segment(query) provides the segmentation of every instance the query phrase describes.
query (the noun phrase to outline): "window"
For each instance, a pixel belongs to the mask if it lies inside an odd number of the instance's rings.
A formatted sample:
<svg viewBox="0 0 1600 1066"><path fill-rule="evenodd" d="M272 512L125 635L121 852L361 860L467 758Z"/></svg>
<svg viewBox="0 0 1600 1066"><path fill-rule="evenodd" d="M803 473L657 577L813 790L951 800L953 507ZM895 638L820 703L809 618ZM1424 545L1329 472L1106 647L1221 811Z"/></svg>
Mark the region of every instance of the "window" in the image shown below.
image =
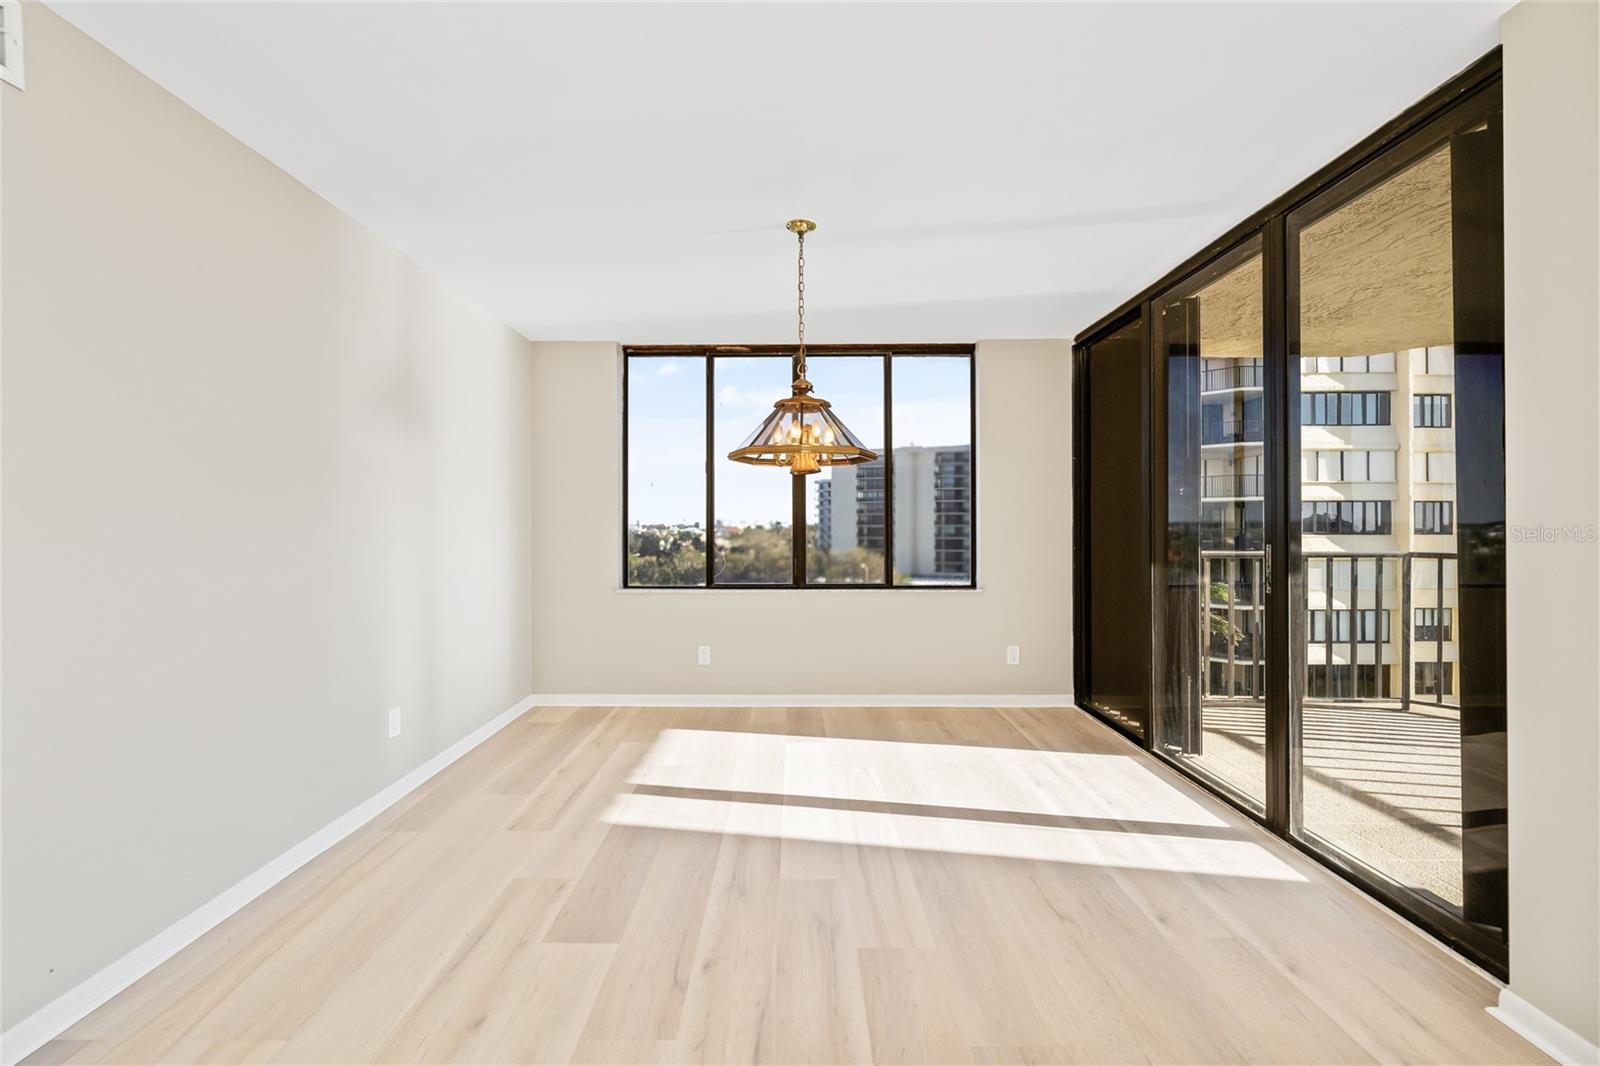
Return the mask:
<svg viewBox="0 0 1600 1066"><path fill-rule="evenodd" d="M1444 375L1454 374L1454 345L1443 345L1441 346L1432 346L1413 352L1412 366L1415 372L1423 374Z"/></svg>
<svg viewBox="0 0 1600 1066"><path fill-rule="evenodd" d="M1302 453L1302 481L1316 483L1342 483L1391 482L1395 480L1395 453L1391 451L1339 450L1307 450Z"/></svg>
<svg viewBox="0 0 1600 1066"><path fill-rule="evenodd" d="M1312 643L1348 643L1350 639L1350 611L1345 609L1336 610L1312 610L1308 612L1308 641Z"/></svg>
<svg viewBox="0 0 1600 1066"><path fill-rule="evenodd" d="M1420 607L1414 610L1413 638L1417 641L1438 641L1447 642L1451 641L1451 616L1452 612L1450 608Z"/></svg>
<svg viewBox="0 0 1600 1066"><path fill-rule="evenodd" d="M1441 697L1453 695L1453 662L1416 662L1415 667L1415 694L1419 696L1429 696Z"/></svg>
<svg viewBox="0 0 1600 1066"><path fill-rule="evenodd" d="M1380 535L1392 533L1392 501L1317 501L1302 503L1302 528L1304 532L1332 535Z"/></svg>
<svg viewBox="0 0 1600 1066"><path fill-rule="evenodd" d="M1453 534L1453 503L1449 501L1414 501L1414 530L1415 534L1446 535Z"/></svg>
<svg viewBox="0 0 1600 1066"><path fill-rule="evenodd" d="M1390 392L1309 391L1301 393L1301 420L1303 425L1334 426L1386 426L1390 424L1391 410L1391 396Z"/></svg>
<svg viewBox="0 0 1600 1066"><path fill-rule="evenodd" d="M808 348L807 372L817 394L829 400L877 460L861 465L832 467L800 480L780 469L745 465L725 459L792 383L794 351L789 348L676 347L625 352L625 583L627 587L737 587L746 588L936 586L973 587L975 554L974 365L971 346L934 345L901 348L834 346Z"/></svg>
<svg viewBox="0 0 1600 1066"><path fill-rule="evenodd" d="M1314 608L1308 612L1308 643L1349 643L1351 639L1351 624L1353 616L1356 625L1355 638L1356 643L1376 643L1379 611L1369 609L1353 611L1347 609L1324 610ZM1382 643L1390 642L1390 612L1386 610L1382 612Z"/></svg>
<svg viewBox="0 0 1600 1066"><path fill-rule="evenodd" d="M969 585L973 574L974 476L972 457L972 365L970 357L896 355L891 358L894 395L889 406L892 418L893 536L893 583L897 585Z"/></svg>
<svg viewBox="0 0 1600 1066"><path fill-rule="evenodd" d="M1455 481L1455 457L1453 452L1415 452L1412 456L1413 479L1419 482L1450 483Z"/></svg>
<svg viewBox="0 0 1600 1066"><path fill-rule="evenodd" d="M1419 394L1413 397L1413 427L1446 428L1451 427L1451 396L1447 394Z"/></svg>
<svg viewBox="0 0 1600 1066"><path fill-rule="evenodd" d="M807 478L808 505L807 554L807 581L816 584L883 584L886 534L884 435L884 369L882 356L808 356L808 376L817 394L826 398L847 416L847 426L881 458L866 464L828 468Z"/></svg>
<svg viewBox="0 0 1600 1066"><path fill-rule="evenodd" d="M1389 694L1388 671L1374 664L1359 664L1354 667L1353 684L1351 664L1312 664L1307 667L1307 696L1336 699L1361 698L1386 698Z"/></svg>
<svg viewBox="0 0 1600 1066"><path fill-rule="evenodd" d="M653 442L650 447L633 447L627 455L627 584L641 587L675 587L702 585L707 581L706 530L706 484L703 474L706 439L704 358L670 356L630 361L627 439Z"/></svg>
<svg viewBox="0 0 1600 1066"><path fill-rule="evenodd" d="M1391 613L1387 610L1380 612L1372 609L1364 609L1356 612L1356 642L1361 643L1390 643L1390 617ZM1379 616L1381 612L1382 629L1381 638L1378 634Z"/></svg>
<svg viewBox="0 0 1600 1066"><path fill-rule="evenodd" d="M1307 356L1301 359L1302 374L1394 373L1396 353L1390 352L1369 355L1321 357Z"/></svg>
<svg viewBox="0 0 1600 1066"><path fill-rule="evenodd" d="M791 361L787 356L716 356L710 359L714 385L712 455L714 460L711 583L727 585L788 585L793 581L791 476L786 471L731 462L724 456L741 444L776 399L790 391Z"/></svg>
<svg viewBox="0 0 1600 1066"><path fill-rule="evenodd" d="M1201 507L1201 547L1206 550L1231 550L1260 551L1265 545L1263 502L1258 501L1203 501Z"/></svg>

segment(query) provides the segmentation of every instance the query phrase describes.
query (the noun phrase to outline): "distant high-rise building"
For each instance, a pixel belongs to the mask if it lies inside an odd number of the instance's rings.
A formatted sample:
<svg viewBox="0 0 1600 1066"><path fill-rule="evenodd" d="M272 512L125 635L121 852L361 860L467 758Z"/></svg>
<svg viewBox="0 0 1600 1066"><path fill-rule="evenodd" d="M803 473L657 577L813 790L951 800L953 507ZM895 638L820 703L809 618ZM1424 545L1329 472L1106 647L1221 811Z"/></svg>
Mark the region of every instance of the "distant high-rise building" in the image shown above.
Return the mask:
<svg viewBox="0 0 1600 1066"><path fill-rule="evenodd" d="M918 580L964 582L972 575L973 484L970 445L910 446L893 449L895 496L894 572ZM833 552L859 548L882 552L885 540L884 464L881 459L864 465L832 468L828 478L816 480L817 546Z"/></svg>
<svg viewBox="0 0 1600 1066"><path fill-rule="evenodd" d="M814 479L817 515L816 534L817 547L827 552L833 547L832 524L833 509L832 505L834 484L832 480L827 478Z"/></svg>
<svg viewBox="0 0 1600 1066"><path fill-rule="evenodd" d="M1301 359L1301 545L1306 584L1306 697L1316 699L1387 699L1457 705L1459 689L1454 424L1454 351L1450 345L1357 356L1305 357ZM1264 543L1264 486L1261 360L1205 359L1200 381L1202 498L1199 529L1210 608L1207 695L1260 697L1265 678L1259 593Z"/></svg>

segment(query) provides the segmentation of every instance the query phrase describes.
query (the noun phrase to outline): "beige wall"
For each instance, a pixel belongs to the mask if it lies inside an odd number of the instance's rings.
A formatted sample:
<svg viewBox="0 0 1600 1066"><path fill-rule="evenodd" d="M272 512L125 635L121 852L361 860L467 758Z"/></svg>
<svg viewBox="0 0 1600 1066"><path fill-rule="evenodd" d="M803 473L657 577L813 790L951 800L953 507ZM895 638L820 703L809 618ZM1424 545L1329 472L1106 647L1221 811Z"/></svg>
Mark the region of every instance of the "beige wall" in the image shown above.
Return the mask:
<svg viewBox="0 0 1600 1066"><path fill-rule="evenodd" d="M1600 735L1600 545L1582 538L1532 539L1529 530L1600 526L1596 473L1600 447L1596 413L1600 408L1600 312L1600 214L1600 80L1600 7L1583 3L1523 2L1502 18L1505 105L1507 506L1511 537L1507 552L1509 708L1510 971L1512 991L1592 1043L1600 1043Z"/></svg>
<svg viewBox="0 0 1600 1066"><path fill-rule="evenodd" d="M28 4L28 90L0 87L3 212L3 764L4 1026L9 1027L531 692L530 346L40 5ZM404 707L403 736L386 739L386 710Z"/></svg>
<svg viewBox="0 0 1600 1066"><path fill-rule="evenodd" d="M621 571L621 454L620 351L610 343L544 343L534 344L535 452L542 457L583 456L583 463L542 458L535 475L535 584L534 661L536 685L542 693L959 695L968 694L1067 694L1071 686L1069 345L1064 341L1004 341L978 345L978 578L982 590L676 591L619 590ZM810 632L823 625L853 634L852 642L812 653L790 647L779 627ZM713 646L713 666L697 667L694 654L701 643ZM1007 644L1021 645L1021 666L1005 666Z"/></svg>

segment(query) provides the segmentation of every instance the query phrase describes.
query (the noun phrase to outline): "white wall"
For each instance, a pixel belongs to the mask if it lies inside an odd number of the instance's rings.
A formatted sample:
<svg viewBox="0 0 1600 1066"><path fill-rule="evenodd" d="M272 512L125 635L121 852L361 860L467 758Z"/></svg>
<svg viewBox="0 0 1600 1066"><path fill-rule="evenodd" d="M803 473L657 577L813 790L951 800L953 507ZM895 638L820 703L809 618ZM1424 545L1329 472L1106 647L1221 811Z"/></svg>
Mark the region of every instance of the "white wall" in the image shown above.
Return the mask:
<svg viewBox="0 0 1600 1066"><path fill-rule="evenodd" d="M1600 447L1596 413L1600 408L1600 250L1600 78L1600 8L1591 3L1522 2L1503 18L1505 117L1507 510L1511 537L1507 549L1509 730L1510 990L1591 1043L1600 1043L1600 726L1600 545L1564 530L1600 527L1600 498L1595 473Z"/></svg>
<svg viewBox="0 0 1600 1066"><path fill-rule="evenodd" d="M7 1028L531 692L530 364L528 343L450 293L441 283L36 3L26 9L28 90L0 89L3 202L3 808L3 1024ZM403 736L386 740L385 713L404 706Z"/></svg>
<svg viewBox="0 0 1600 1066"><path fill-rule="evenodd" d="M621 590L621 350L612 343L542 343L534 344L535 452L542 457L583 456L583 462L542 459L535 474L535 573L534 670L540 692L641 694L1062 695L1070 693L1070 348L1066 341L995 341L978 345L978 580L982 590ZM803 632L822 623L846 627L854 642L814 653L797 653L779 633L780 624ZM696 667L695 650L701 643L713 646L713 666ZM1021 666L1005 666L1005 645L1021 645Z"/></svg>

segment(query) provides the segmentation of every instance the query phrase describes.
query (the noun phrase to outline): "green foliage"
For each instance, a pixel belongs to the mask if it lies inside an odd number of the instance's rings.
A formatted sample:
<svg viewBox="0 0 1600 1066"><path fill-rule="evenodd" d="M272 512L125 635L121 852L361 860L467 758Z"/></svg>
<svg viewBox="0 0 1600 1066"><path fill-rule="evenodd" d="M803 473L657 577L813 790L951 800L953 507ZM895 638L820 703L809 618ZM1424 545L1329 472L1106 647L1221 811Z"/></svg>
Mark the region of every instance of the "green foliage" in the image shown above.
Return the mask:
<svg viewBox="0 0 1600 1066"><path fill-rule="evenodd" d="M1244 637L1244 632L1231 618L1231 611L1220 612L1208 611L1209 628L1212 635L1221 637L1231 644L1236 644ZM1210 597L1212 602L1231 605L1233 601L1233 593L1227 582L1213 582L1210 586Z"/></svg>
<svg viewBox="0 0 1600 1066"><path fill-rule="evenodd" d="M824 552L813 547L809 563L810 568L809 579L814 582L832 584L842 584L881 583L883 579L883 552L859 547Z"/></svg>
<svg viewBox="0 0 1600 1066"><path fill-rule="evenodd" d="M629 584L637 586L688 586L704 584L706 547L704 531L693 527L650 526L634 528L629 535Z"/></svg>
<svg viewBox="0 0 1600 1066"><path fill-rule="evenodd" d="M716 581L727 584L754 583L788 583L792 574L792 544L789 526L779 523L768 526L751 526L734 529L719 527L717 543L717 562Z"/></svg>
<svg viewBox="0 0 1600 1066"><path fill-rule="evenodd" d="M642 587L678 587L704 585L706 543L703 531L697 527L641 526L629 531L629 584ZM776 522L767 526L718 527L716 538L716 581L720 584L789 584L792 572L792 544L790 527ZM828 552L817 551L813 543L809 561L811 582L834 584L883 581L883 552L858 548Z"/></svg>

